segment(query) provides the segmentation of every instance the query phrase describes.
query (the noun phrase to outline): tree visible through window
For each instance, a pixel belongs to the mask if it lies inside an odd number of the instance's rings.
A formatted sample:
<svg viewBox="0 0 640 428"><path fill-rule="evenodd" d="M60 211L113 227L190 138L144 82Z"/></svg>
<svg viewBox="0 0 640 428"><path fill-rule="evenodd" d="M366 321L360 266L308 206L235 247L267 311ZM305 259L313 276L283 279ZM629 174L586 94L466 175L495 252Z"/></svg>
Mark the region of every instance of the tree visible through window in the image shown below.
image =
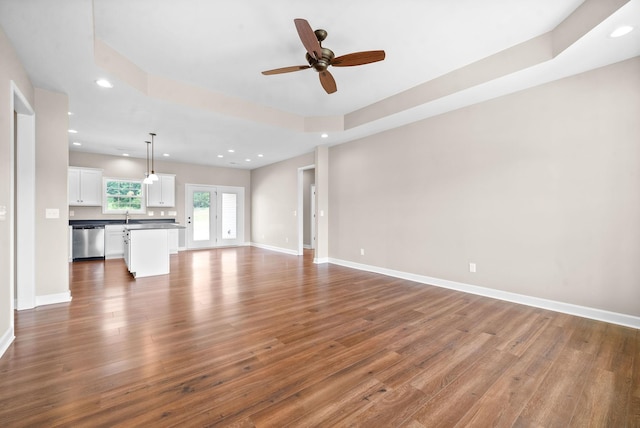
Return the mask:
<svg viewBox="0 0 640 428"><path fill-rule="evenodd" d="M130 214L145 213L146 209L144 202L144 194L142 180L113 179L109 178L104 178L104 202L103 213L124 213L128 211Z"/></svg>

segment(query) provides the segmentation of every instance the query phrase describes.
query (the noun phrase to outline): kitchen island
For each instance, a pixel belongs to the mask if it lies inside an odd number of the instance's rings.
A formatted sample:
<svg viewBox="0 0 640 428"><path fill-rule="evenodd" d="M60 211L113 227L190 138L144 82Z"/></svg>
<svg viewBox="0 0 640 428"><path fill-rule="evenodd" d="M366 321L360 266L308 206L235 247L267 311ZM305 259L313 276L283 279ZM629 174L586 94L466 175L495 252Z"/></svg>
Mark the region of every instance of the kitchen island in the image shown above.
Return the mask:
<svg viewBox="0 0 640 428"><path fill-rule="evenodd" d="M170 267L169 230L182 229L186 227L171 223L153 223L149 224L127 224L123 225L124 231L124 256L125 262L130 273L136 278L167 274L170 272Z"/></svg>

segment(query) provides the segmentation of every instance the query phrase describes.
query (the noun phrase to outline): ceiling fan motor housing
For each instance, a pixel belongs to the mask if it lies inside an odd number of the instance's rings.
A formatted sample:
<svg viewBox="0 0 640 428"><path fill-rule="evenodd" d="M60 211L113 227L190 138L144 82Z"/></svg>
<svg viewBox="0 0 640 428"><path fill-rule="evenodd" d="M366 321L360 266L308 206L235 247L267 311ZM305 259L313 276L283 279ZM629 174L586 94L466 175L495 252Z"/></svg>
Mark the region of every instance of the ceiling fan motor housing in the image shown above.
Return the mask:
<svg viewBox="0 0 640 428"><path fill-rule="evenodd" d="M321 48L321 52L322 56L319 60L312 58L307 52L306 58L312 68L319 72L325 71L331 63L335 56L332 50L325 48Z"/></svg>

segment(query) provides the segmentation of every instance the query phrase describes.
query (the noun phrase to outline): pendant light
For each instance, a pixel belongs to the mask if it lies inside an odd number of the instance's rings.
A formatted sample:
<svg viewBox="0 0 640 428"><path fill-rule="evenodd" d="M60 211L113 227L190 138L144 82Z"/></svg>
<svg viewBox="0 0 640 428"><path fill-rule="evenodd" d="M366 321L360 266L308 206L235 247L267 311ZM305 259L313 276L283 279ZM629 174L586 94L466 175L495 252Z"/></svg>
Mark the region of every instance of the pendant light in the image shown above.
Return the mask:
<svg viewBox="0 0 640 428"><path fill-rule="evenodd" d="M156 134L154 133L150 133L151 137L151 173L148 177L152 182L158 181L159 177L155 174L154 165L154 138Z"/></svg>
<svg viewBox="0 0 640 428"><path fill-rule="evenodd" d="M146 146L147 155L146 159L147 163L145 174L145 178L143 181L144 184L152 184L153 182L154 181L150 178L149 169L149 145L151 145L151 142L145 140Z"/></svg>

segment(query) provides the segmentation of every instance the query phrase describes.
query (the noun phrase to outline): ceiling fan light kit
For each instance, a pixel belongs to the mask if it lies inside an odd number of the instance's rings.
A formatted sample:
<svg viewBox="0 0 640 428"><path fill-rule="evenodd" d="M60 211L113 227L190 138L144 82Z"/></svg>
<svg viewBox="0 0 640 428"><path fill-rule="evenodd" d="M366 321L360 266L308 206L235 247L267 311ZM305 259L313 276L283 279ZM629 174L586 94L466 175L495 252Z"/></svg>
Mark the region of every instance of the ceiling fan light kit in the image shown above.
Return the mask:
<svg viewBox="0 0 640 428"><path fill-rule="evenodd" d="M297 71L312 68L316 70L319 74L320 82L322 86L329 95L337 91L337 86L335 81L328 69L329 66L334 66L341 67L362 65L384 60L385 58L385 52L381 50L357 52L336 57L332 50L322 47L321 43L326 39L328 32L322 29L313 30L309 24L305 19L295 19L294 22L299 36L303 45L307 51L306 58L309 65L292 66L265 71L261 74L268 75L279 74Z"/></svg>

